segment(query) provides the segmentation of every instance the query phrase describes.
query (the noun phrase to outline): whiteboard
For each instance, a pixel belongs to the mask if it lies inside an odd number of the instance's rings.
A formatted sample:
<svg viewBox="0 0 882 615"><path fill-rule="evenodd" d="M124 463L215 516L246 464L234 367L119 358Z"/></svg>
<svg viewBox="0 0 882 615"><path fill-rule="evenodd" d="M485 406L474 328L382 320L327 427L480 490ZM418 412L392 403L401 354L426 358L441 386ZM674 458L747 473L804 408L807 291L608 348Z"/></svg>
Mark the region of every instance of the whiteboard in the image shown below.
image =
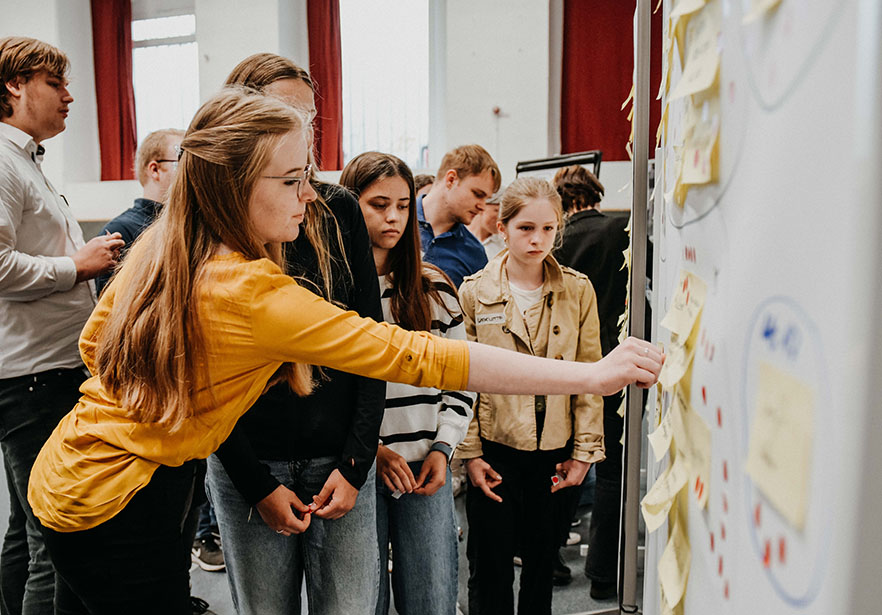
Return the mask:
<svg viewBox="0 0 882 615"><path fill-rule="evenodd" d="M879 123L882 22L878 0L786 0L754 23L743 23L752 0L709 0L721 10L719 91L720 96L719 175L716 182L690 190L682 207L666 197L676 178L676 145L683 140L683 99L670 101L667 140L656 152L656 168L664 180L654 194L653 340L669 342L669 333L657 324L668 310L681 269L698 275L708 286L692 369L690 405L711 428L711 473L707 509L700 509L694 497L688 497L688 531L691 559L683 613L758 614L882 612L882 547L880 539L882 455L880 344L880 202L882 198L882 136ZM750 432L756 413L759 368L768 364L809 384L815 400L804 412L812 433L805 526L797 530L766 498L745 470ZM666 525L648 536L643 611L649 615L661 613L657 564L668 538ZM651 401L649 423L670 408L670 394ZM649 454L648 484L667 467L668 457L656 464ZM670 91L683 73L677 52L673 54ZM664 0L665 29L675 0Z"/></svg>

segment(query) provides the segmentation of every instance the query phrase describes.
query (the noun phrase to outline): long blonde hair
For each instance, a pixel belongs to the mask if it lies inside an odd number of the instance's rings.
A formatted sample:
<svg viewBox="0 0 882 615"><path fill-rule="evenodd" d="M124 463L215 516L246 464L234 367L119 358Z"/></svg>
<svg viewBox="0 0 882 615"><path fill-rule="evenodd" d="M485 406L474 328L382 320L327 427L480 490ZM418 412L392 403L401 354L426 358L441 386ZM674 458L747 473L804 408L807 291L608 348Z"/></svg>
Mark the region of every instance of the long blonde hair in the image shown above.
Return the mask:
<svg viewBox="0 0 882 615"><path fill-rule="evenodd" d="M113 306L98 340L97 373L106 389L140 422L158 422L173 430L193 413L193 397L199 387L208 384L204 358L209 340L199 323L199 295L205 266L221 243L251 260L267 258L284 267L280 244L263 244L253 229L248 212L250 198L255 184L283 136L295 130L308 134L308 119L302 113L277 100L240 89L227 88L206 102L197 112L181 144L181 157L168 202L154 225L140 236L118 275ZM297 394L307 394L312 388L311 366L286 364L279 370Z"/></svg>

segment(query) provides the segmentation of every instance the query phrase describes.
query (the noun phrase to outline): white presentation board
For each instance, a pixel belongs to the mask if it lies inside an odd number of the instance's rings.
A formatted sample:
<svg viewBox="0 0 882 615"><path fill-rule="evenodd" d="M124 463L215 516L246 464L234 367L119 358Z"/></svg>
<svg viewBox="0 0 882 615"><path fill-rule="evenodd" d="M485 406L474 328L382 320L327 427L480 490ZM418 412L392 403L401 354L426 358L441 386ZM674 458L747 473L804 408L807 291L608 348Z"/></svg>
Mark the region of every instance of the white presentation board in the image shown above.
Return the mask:
<svg viewBox="0 0 882 615"><path fill-rule="evenodd" d="M882 491L880 404L879 320L882 145L879 128L882 19L878 0L663 0L665 31L671 35L671 11L697 9L682 16L684 62L677 41L670 55L666 134L657 152L654 232L653 339L671 345L670 330L659 325L684 285L680 274L687 271L706 284L706 298L691 340L694 358L679 388L710 435L708 472L693 469L680 495L688 562L685 593L679 604L666 606L660 591L659 565L669 540L670 520L648 535L643 610L648 615L671 612L727 614L838 614L882 611L879 495ZM674 386L649 402L651 429L672 409ZM681 205L677 180L701 178L707 161L715 171L709 183L691 185ZM717 149L702 147L700 128L687 115L690 103L705 130L718 131ZM648 486L669 467L671 452L657 463L649 452ZM706 40L687 23L701 19L716 28ZM699 91L713 63L719 57L718 73L711 87ZM669 568L660 575L674 588L677 574Z"/></svg>

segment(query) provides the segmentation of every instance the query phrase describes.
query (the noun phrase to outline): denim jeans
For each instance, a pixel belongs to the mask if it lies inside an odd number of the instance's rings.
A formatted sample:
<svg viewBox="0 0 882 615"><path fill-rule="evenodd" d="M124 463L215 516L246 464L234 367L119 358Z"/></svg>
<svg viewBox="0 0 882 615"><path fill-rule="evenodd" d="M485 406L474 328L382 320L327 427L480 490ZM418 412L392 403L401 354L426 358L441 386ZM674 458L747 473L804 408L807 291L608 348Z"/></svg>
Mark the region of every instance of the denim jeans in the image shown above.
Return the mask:
<svg viewBox="0 0 882 615"><path fill-rule="evenodd" d="M0 558L0 609L1 613L32 615L52 613L55 593L55 572L44 544L39 525L27 501L27 492L30 472L39 451L60 420L73 409L80 395L79 387L87 377L82 369L56 369L31 375L0 380L0 441L7 480L10 490L10 519Z"/></svg>
<svg viewBox="0 0 882 615"><path fill-rule="evenodd" d="M214 455L208 459L207 491L218 519L233 602L239 615L300 615L301 585L305 575L309 615L373 615L377 597L379 563L376 532L375 468L372 468L352 510L339 520L324 520L313 515L308 530L300 535L282 536L266 526L255 507L250 506L233 485L219 460ZM335 456L293 461L264 461L279 482L296 493L307 504L318 493L337 464Z"/></svg>
<svg viewBox="0 0 882 615"><path fill-rule="evenodd" d="M190 545L183 533L183 527L192 496L198 468L198 461L190 461L178 467L159 466L146 486L139 490L119 513L94 528L71 532L58 532L42 527L43 536L59 574L56 601L56 615L190 615L189 589Z"/></svg>
<svg viewBox="0 0 882 615"><path fill-rule="evenodd" d="M377 496L377 531L381 562L380 583L376 615L386 615L389 610L389 578L387 560L388 546L391 541L393 565L391 581L396 611L401 615L455 615L457 598L458 552L457 529L450 473L448 468L446 484L431 496L404 494L398 499L393 498L387 486L378 478L376 482ZM422 461L409 463L412 473L418 477Z"/></svg>

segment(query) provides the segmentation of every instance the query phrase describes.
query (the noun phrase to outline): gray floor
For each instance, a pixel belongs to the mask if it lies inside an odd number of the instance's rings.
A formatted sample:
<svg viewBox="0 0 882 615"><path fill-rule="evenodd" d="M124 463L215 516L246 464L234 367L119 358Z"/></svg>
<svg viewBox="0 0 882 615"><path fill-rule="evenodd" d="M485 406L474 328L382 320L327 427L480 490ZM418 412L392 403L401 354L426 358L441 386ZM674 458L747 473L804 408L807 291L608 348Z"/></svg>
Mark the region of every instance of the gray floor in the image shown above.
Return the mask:
<svg viewBox="0 0 882 615"><path fill-rule="evenodd" d="M573 581L568 587L555 587L553 602L553 615L565 615L589 612L602 609L611 609L616 607L616 600L599 602L590 598L589 593L590 584L582 572L585 558L580 556L579 544L563 549L564 560L573 572ZM212 611L218 615L235 615L225 573L212 573L203 571L194 565L191 570L192 593L208 601ZM461 542L459 552L460 571L459 592L461 608L464 615L468 615L466 594L467 564L465 556L465 542ZM580 525L572 529L582 536L583 542L587 542L587 532L590 513L586 513ZM456 501L457 511L465 530L464 498L460 497ZM516 568L516 584L519 569ZM304 605L303 613L308 612Z"/></svg>

